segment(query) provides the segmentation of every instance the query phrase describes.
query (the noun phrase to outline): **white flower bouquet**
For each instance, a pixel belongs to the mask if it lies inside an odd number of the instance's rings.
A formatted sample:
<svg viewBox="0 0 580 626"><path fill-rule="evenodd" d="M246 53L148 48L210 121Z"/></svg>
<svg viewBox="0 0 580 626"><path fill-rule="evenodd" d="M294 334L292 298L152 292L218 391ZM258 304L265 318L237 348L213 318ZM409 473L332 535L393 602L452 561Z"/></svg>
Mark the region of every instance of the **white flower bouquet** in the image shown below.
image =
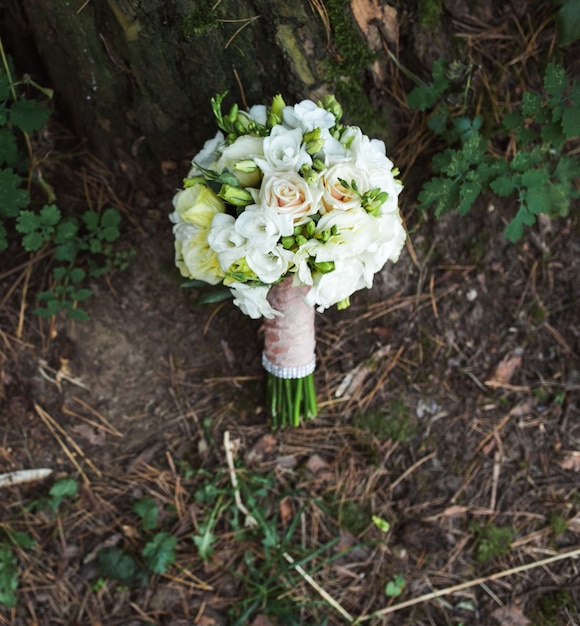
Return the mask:
<svg viewBox="0 0 580 626"><path fill-rule="evenodd" d="M242 112L236 104L225 115L222 110L223 93L211 100L219 131L194 158L183 188L174 195L171 219L174 225L176 264L184 277L227 287L241 311L254 319L265 317L265 340L263 363L267 373L268 406L274 426L297 425L302 417L314 417L317 410L313 379L315 363L314 310L322 311L333 305L345 309L353 292L372 286L374 275L389 261L397 261L406 237L398 207L398 196L402 188L392 162L387 158L384 142L366 137L358 127L341 125L342 109L332 95L317 104L309 99L288 107L281 96L274 97L270 106L259 105Z"/></svg>

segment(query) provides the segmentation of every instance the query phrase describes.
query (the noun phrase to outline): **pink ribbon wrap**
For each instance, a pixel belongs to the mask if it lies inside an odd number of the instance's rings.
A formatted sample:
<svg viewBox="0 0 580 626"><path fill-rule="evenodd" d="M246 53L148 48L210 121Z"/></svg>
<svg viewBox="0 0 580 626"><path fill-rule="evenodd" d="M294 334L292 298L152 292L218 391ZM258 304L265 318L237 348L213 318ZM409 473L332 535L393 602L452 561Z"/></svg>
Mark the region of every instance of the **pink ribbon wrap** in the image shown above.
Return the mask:
<svg viewBox="0 0 580 626"><path fill-rule="evenodd" d="M272 319L266 319L264 324L265 332L264 350L262 360L265 370L279 378L302 378L312 373L315 368L315 313L314 308L305 304L304 298L311 287L305 286L292 286L292 278L288 278L269 289L268 300L274 310L278 311L283 314Z"/></svg>

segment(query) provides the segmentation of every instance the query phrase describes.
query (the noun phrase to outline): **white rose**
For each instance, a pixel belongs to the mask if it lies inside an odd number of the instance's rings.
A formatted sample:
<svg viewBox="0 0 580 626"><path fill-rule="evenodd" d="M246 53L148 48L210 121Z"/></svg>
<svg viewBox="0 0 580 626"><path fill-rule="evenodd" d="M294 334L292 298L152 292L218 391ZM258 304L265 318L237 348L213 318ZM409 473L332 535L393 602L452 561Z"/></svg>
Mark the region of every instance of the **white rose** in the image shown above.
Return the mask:
<svg viewBox="0 0 580 626"><path fill-rule="evenodd" d="M295 105L284 107L282 114L284 124L291 128L299 128L304 132L308 132L317 128L323 130L327 130L335 126L336 121L333 114L318 106L312 100L305 100Z"/></svg>
<svg viewBox="0 0 580 626"><path fill-rule="evenodd" d="M255 172L249 173L245 173L235 168L236 163L256 157L263 157L263 138L250 135L243 135L238 138L230 145L222 149L220 157L216 165L216 171L221 172L226 168L232 172L238 179L243 187L257 187L260 181L261 173L257 167Z"/></svg>
<svg viewBox="0 0 580 626"><path fill-rule="evenodd" d="M234 297L234 304L240 308L242 312L253 319L257 319L263 316L269 319L281 314L278 311L274 310L268 301L267 297L270 287L268 286L254 286L243 283L235 282L228 285Z"/></svg>
<svg viewBox="0 0 580 626"><path fill-rule="evenodd" d="M321 312L333 305L345 299L358 290L366 286L362 277L364 269L362 262L355 258L347 261L339 260L335 262L335 269L327 273L315 273L313 286L305 298L306 304L316 307Z"/></svg>
<svg viewBox="0 0 580 626"><path fill-rule="evenodd" d="M253 159L263 172L297 170L297 171L305 164L310 165L313 161L302 142L303 137L301 129L296 129L290 130L281 125L277 125L272 128L270 135L264 138L263 143L264 159L259 158Z"/></svg>
<svg viewBox="0 0 580 626"><path fill-rule="evenodd" d="M342 210L349 210L361 206L360 199L356 193L350 189L346 189L339 180L340 178L350 185L354 181L360 194L362 194L369 190L369 181L366 172L356 167L353 163L347 162L339 162L322 172L320 179L323 188L322 201L325 211L329 212L337 209Z"/></svg>
<svg viewBox="0 0 580 626"><path fill-rule="evenodd" d="M266 206L273 209L280 214L291 215L294 224L300 223L302 219L318 211L318 205L322 191L319 186L310 185L295 171L265 174L259 192L256 197L256 202L262 206Z"/></svg>
<svg viewBox="0 0 580 626"><path fill-rule="evenodd" d="M270 252L278 242L281 237L292 235L294 230L292 216L278 213L273 209L250 204L241 214L237 219L235 225L235 231L251 242L251 247L256 249L264 253Z"/></svg>
<svg viewBox="0 0 580 626"><path fill-rule="evenodd" d="M213 285L218 284L224 277L224 273L222 270L216 254L209 246L207 242L208 233L206 229L201 229L194 226L190 226L188 231L182 230L182 233L176 233L175 249L176 253L176 264L183 275L191 278L198 279Z"/></svg>
<svg viewBox="0 0 580 626"><path fill-rule="evenodd" d="M235 220L233 216L223 213L215 216L212 222L210 231L208 235L208 245L216 252L220 265L224 272L228 270L232 264L245 256L247 247L247 239L235 230Z"/></svg>
<svg viewBox="0 0 580 626"><path fill-rule="evenodd" d="M176 193L173 199L173 204L176 212L183 221L191 223L202 228L208 228L214 216L225 211L225 205L221 198L207 186L200 183L187 188Z"/></svg>
<svg viewBox="0 0 580 626"><path fill-rule="evenodd" d="M276 282L287 272L293 256L292 252L286 250L281 246L277 246L268 252L264 253L256 248L250 247L247 252L246 257L246 261L249 266L263 283L270 284Z"/></svg>

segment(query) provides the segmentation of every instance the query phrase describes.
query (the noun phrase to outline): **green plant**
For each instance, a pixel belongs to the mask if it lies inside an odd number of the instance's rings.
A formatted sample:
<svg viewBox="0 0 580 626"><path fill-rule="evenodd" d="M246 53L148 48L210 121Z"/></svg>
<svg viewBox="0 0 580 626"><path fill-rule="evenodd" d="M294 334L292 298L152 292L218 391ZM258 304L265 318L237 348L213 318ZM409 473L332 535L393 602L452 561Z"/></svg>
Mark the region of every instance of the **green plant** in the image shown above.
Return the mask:
<svg viewBox="0 0 580 626"><path fill-rule="evenodd" d="M489 524L481 526L476 524L472 524L469 529L476 535L476 558L478 562L484 564L500 556L507 554L511 551L511 545L515 536L515 530L511 527L505 527Z"/></svg>
<svg viewBox="0 0 580 626"><path fill-rule="evenodd" d="M385 587L385 594L389 597L397 597L401 595L406 585L405 579L402 574L396 574L392 580L388 581Z"/></svg>
<svg viewBox="0 0 580 626"><path fill-rule="evenodd" d="M60 264L52 269L52 288L37 295L39 306L34 313L49 318L62 309L73 319L86 319L88 314L77 305L92 295L92 291L83 285L87 278L99 277L113 268L125 268L133 253L116 251L112 244L119 239L121 215L116 208L107 208L102 213L88 209L80 217L64 215L54 203L55 197L51 188L44 182L43 187L50 201L37 210L31 208L31 197L29 191L32 182L31 167L33 152L30 134L43 128L48 121L50 110L36 99L25 97L19 93L18 87L32 87L50 97L53 93L30 80L16 82L13 78L15 74L12 60L5 53L0 40L0 252L7 249L12 227L22 235L21 244L26 252L37 252L44 246L52 246L52 256Z"/></svg>
<svg viewBox="0 0 580 626"><path fill-rule="evenodd" d="M435 216L453 210L464 216L481 194L491 191L502 197L516 197L518 209L505 230L505 236L514 243L522 237L525 226L532 226L540 213L553 217L568 215L571 200L578 198L580 194L575 184L580 174L580 162L573 154L565 153L568 142L580 134L580 80L568 81L564 69L552 63L547 66L543 84L543 93L525 92L520 107L504 115L501 128L487 129L487 135L483 135L483 118L478 115L471 118L466 115L470 76L470 68L456 64L449 64L439 61L434 64L431 83L417 86L408 96L408 106L422 110L434 109L427 125L451 146L434 156L432 164L435 176L424 184L418 196L419 208L426 209L435 206ZM507 134L517 142L514 158L495 156L491 146ZM447 91L453 95L449 104L442 97Z"/></svg>
<svg viewBox="0 0 580 626"><path fill-rule="evenodd" d="M16 604L16 590L18 586L18 575L16 559L7 541L3 541L0 548L0 604L13 608Z"/></svg>

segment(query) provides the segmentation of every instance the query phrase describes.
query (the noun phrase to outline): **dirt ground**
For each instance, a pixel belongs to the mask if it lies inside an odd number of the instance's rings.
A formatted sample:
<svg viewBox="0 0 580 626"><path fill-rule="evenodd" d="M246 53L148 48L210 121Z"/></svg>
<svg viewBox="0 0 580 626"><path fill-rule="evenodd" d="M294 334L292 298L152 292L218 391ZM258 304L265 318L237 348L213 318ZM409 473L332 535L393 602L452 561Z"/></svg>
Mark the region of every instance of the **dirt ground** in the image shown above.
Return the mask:
<svg viewBox="0 0 580 626"><path fill-rule="evenodd" d="M577 204L568 218L541 222L516 246L503 238L503 229L516 208L487 197L465 218L450 214L439 219L415 213L413 186L405 190L401 206L411 234L400 261L378 274L373 289L355 296L349 309L317 314L317 382L320 416L298 428L271 432L265 415L260 322L246 318L229 303L195 306L196 292L180 288L168 215L181 164L170 169L154 200L138 197L114 172L95 174L95 159L88 154L79 161L95 189L114 189L123 206L139 205L143 219L126 221L123 245L138 251L128 268L91 283L95 295L85 305L91 319L75 323L63 316L47 321L32 315L33 294L47 276L42 259L2 258L0 273L0 472L49 467L53 474L43 480L0 488L0 541L25 531L36 541L33 547L11 545L18 560L18 605L0 608L0 625L43 625L165 626L245 624L345 624L352 617L379 612L369 624L499 626L580 625L580 492L580 233ZM148 497L160 510L158 525L177 539L175 560L163 574L149 573L145 586L107 578L99 568L99 552L114 545L137 559L152 532L143 527L133 506ZM233 440L242 501L260 511L267 523L259 532L246 531L228 467L227 436ZM53 511L34 505L60 477L76 479L80 490ZM296 569L285 568L282 551L297 560L309 553L305 566L327 597ZM213 513L212 550L205 560L193 537L202 535ZM253 596L263 598L245 618L239 618ZM284 550L264 540L263 528L270 529ZM390 524L386 532L373 522L373 516ZM559 555L563 558L539 566L533 564ZM440 589L441 596L421 598Z"/></svg>

